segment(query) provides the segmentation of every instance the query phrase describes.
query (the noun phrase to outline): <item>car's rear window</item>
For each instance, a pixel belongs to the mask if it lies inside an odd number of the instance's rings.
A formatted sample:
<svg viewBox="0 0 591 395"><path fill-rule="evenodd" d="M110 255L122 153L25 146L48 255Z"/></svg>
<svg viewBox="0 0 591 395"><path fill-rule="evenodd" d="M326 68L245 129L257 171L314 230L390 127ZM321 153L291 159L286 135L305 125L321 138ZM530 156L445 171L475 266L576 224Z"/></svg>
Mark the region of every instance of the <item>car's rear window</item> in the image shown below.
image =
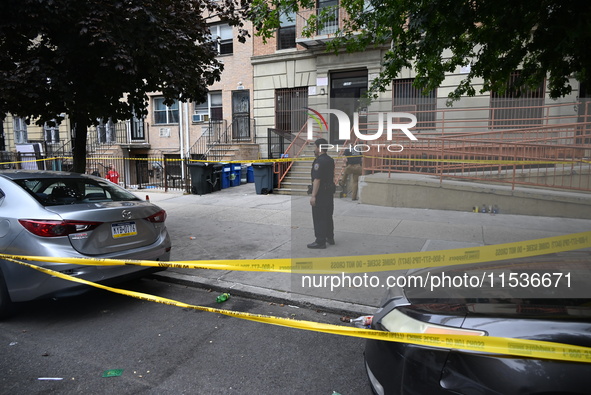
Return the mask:
<svg viewBox="0 0 591 395"><path fill-rule="evenodd" d="M29 179L14 180L19 185L44 206L50 206L70 204L77 204L98 202L121 201L136 201L140 199L131 193L105 180L85 178L29 178Z"/></svg>

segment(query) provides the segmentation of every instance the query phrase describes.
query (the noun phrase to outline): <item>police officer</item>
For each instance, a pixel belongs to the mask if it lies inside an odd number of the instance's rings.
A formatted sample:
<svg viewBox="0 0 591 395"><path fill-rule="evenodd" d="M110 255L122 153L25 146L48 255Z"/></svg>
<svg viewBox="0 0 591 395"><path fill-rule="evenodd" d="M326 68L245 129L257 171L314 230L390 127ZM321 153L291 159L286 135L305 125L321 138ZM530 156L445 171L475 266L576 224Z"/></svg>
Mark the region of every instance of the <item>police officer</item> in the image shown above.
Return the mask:
<svg viewBox="0 0 591 395"><path fill-rule="evenodd" d="M321 138L316 140L314 153L316 157L313 163L311 173L312 184L310 202L312 210L314 229L316 240L312 243L308 244L307 247L313 249L326 249L326 243L334 245L334 226L333 221L334 203L333 199L335 190L334 179L334 160L327 153L328 147L328 143L326 139Z"/></svg>
<svg viewBox="0 0 591 395"><path fill-rule="evenodd" d="M358 180L360 175L362 175L362 158L359 153L354 153L349 149L345 150L346 161L346 165L341 184L343 188L343 192L346 193L347 189L349 175L353 176L352 177L352 200L358 200Z"/></svg>

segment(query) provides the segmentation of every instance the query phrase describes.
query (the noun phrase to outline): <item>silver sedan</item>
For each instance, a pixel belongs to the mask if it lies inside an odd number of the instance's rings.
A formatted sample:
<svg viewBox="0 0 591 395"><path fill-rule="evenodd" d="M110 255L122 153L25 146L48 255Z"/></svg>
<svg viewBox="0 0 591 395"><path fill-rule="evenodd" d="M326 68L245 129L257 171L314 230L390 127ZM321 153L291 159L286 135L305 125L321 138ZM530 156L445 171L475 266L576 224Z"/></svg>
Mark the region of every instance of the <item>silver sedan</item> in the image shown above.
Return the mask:
<svg viewBox="0 0 591 395"><path fill-rule="evenodd" d="M14 171L0 171L0 254L54 257L81 257L152 260L170 260L171 242L165 224L166 212L159 207L141 199L111 182L94 176L74 173L46 171ZM54 277L11 261L0 259L0 318L14 311L14 303L50 297L61 297L79 294L89 289L88 286ZM93 266L68 264L57 262L31 262L40 266L95 282L106 283L118 282L162 269L136 266Z"/></svg>

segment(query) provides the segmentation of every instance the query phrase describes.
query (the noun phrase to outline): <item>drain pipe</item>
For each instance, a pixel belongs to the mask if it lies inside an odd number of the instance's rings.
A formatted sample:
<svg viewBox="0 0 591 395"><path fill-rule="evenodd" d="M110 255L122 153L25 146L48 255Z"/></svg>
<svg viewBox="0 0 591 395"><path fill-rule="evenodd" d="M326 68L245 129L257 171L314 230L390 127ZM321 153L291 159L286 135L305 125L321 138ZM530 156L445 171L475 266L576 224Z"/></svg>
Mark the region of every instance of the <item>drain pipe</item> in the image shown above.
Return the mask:
<svg viewBox="0 0 591 395"><path fill-rule="evenodd" d="M183 118L184 114L183 110L183 104L185 103L179 102L179 107L178 105L179 113L179 125L180 157L182 161L184 158L184 130L183 123L184 125ZM181 175L183 181L185 178L184 166L181 165Z"/></svg>
<svg viewBox="0 0 591 395"><path fill-rule="evenodd" d="M185 158L191 159L190 158L190 150L191 146L190 139L190 135L191 115L189 109L189 103L184 103L185 105L185 114L186 126L185 130L186 136L186 153Z"/></svg>

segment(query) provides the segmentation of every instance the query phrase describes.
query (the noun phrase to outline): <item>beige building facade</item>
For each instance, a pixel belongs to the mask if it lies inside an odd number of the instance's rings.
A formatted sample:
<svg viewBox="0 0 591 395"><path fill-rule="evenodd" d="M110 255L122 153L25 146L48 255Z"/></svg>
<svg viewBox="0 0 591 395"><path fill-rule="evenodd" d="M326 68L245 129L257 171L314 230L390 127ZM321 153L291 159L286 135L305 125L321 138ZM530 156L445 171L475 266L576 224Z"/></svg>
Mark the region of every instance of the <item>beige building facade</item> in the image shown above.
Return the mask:
<svg viewBox="0 0 591 395"><path fill-rule="evenodd" d="M114 124L108 121L89 131L89 159L107 155L123 159L119 166L126 174L126 185L141 185L162 179L162 173L167 173L173 182L187 179L187 169L180 164L188 159L253 161L260 158L280 158L291 139L308 125L310 112L330 109L344 111L351 119L356 112L366 133L370 134L377 129L380 114L391 112L416 114L417 121L412 133L425 139L440 135L497 131L557 124L569 124L590 117L589 99L591 91L572 79L573 93L556 101L549 98L544 85L515 96L480 92L481 84L475 83L476 96L463 98L447 107L447 96L469 72L469 64L449 73L440 87L424 95L412 86L416 73L411 69L404 70L371 104L363 97L381 70L386 48L372 48L360 53L328 53L325 44L332 39L337 27L342 25L343 13L335 12L334 24L319 31L312 37L303 37L302 31L314 9L284 18L275 36L265 42L258 36L247 37L245 43L238 43L236 29L221 22L211 24L212 36L218 38L219 61L225 64L221 79L210 87L207 100L202 103L177 102L167 105L159 92L148 94L148 114L145 119L134 119ZM70 126L67 118L59 127L38 127L8 116L2 124L0 151L36 150L29 145L39 143L46 155L67 153ZM336 117L328 115L328 129L314 128L314 137L324 137L333 143L345 143L340 137ZM107 162L96 161L89 165L88 171L104 172ZM404 135L398 132L397 139L405 139ZM327 2L318 2L319 8Z"/></svg>
<svg viewBox="0 0 591 395"><path fill-rule="evenodd" d="M589 108L584 109L574 103L591 95L572 78L573 92L568 96L557 100L549 99L545 85L522 92L518 95L511 94L479 93L483 83L476 81L474 87L477 93L475 97L464 97L448 106L448 94L455 89L469 71L470 65L459 67L447 76L440 87L424 95L412 86L416 73L411 69L403 70L385 91L378 93L378 97L369 103L361 99L381 70L384 53L388 48L369 49L359 53L333 53L326 50L326 42L330 40L338 25L343 25L343 10L335 12L334 25L325 28L312 37L303 37L302 31L309 16L316 13L316 9L301 12L283 21L276 35L265 43L259 37L255 38L253 63L254 115L257 121L256 138L261 147L261 155L272 158L277 156L277 150L268 143L275 130L279 136L286 132L297 134L308 120L307 108L318 110L335 109L343 111L352 119L353 113L357 112L369 131L378 123L378 114L388 112L404 112L416 114L417 119L416 134L483 132L513 127L522 128L531 125L570 123L583 114L589 114ZM317 130L316 136L326 137L330 142L344 142L336 137L336 116L326 116L330 128L325 131ZM321 8L324 2L317 2Z"/></svg>

